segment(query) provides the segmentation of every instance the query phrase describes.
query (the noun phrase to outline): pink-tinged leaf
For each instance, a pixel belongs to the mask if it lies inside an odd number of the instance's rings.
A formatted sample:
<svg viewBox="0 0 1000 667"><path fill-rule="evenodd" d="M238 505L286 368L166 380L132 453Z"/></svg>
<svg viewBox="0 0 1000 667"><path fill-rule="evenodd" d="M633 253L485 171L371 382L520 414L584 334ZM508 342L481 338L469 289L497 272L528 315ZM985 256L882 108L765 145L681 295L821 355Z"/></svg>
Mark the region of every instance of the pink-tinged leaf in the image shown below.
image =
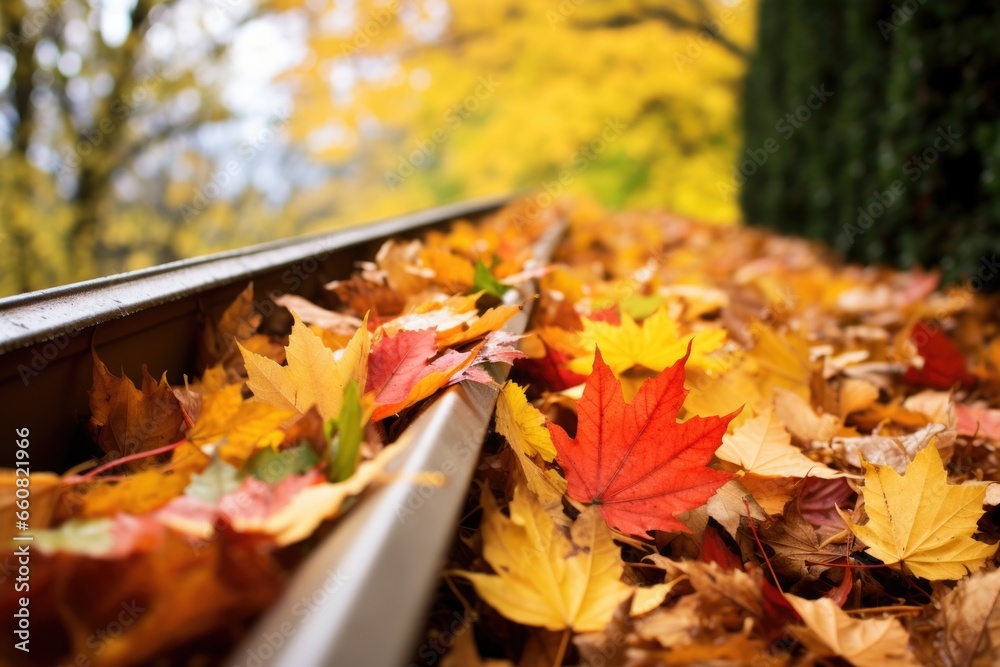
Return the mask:
<svg viewBox="0 0 1000 667"><path fill-rule="evenodd" d="M463 381L470 381L485 384L495 384L495 380L482 365L489 363L500 363L513 364L515 360L521 359L527 356L516 347L518 341L522 336L499 330L488 336L482 348L476 356L471 365L453 376L449 384L456 384Z"/></svg>
<svg viewBox="0 0 1000 667"><path fill-rule="evenodd" d="M1000 441L1000 409L991 409L981 405L971 405L955 404L956 427L958 435L983 437L993 440Z"/></svg>
<svg viewBox="0 0 1000 667"><path fill-rule="evenodd" d="M417 331L404 330L392 336L384 336L372 346L369 362L369 367L365 393L373 393L375 404L393 404L405 400L413 386L423 377L432 371L428 362L438 353L436 341L437 332L433 329L426 329Z"/></svg>

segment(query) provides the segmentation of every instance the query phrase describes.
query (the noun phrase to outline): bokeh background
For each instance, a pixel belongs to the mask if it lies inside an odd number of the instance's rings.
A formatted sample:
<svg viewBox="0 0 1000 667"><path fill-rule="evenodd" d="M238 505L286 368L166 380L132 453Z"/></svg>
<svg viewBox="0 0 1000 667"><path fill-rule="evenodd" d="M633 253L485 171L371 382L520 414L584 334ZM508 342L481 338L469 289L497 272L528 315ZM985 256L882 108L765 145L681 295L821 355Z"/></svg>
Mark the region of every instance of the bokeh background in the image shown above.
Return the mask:
<svg viewBox="0 0 1000 667"><path fill-rule="evenodd" d="M276 238L332 228L474 196L545 187L587 194L612 207L662 207L706 220L726 222L738 219L737 191L719 189L741 149L740 96L757 17L755 1L447 0L178 0L159 2L148 0L1 0L0 51L0 293L7 294L108 274ZM572 178L560 185L557 176L567 169Z"/></svg>
<svg viewBox="0 0 1000 667"><path fill-rule="evenodd" d="M855 260L939 264L950 279L974 274L984 254L997 249L1000 67L997 9L975 0L931 4L920 0L444 0L0 0L0 296L293 235L329 229L471 197L529 189L588 196L609 207L659 208L713 223L750 222L822 238Z"/></svg>

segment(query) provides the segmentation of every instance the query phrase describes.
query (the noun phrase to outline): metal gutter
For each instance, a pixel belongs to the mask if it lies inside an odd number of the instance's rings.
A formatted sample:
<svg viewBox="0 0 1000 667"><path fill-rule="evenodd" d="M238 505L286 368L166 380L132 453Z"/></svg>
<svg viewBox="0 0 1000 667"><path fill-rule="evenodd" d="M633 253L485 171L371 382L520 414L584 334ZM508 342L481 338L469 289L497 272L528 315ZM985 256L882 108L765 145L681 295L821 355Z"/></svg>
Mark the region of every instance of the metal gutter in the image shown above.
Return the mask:
<svg viewBox="0 0 1000 667"><path fill-rule="evenodd" d="M388 468L399 477L367 496L340 521L331 534L302 565L277 603L267 612L225 663L234 667L389 667L408 664L446 554L455 535L455 528L493 413L499 389L466 382L446 390L399 437L407 447ZM535 259L543 263L550 258L566 227L552 228L536 246ZM440 471L447 474L447 483L438 489L414 482L418 473ZM504 328L513 333L524 333L531 310L532 301ZM535 295L535 281L529 281L517 292L507 292L516 303Z"/></svg>
<svg viewBox="0 0 1000 667"><path fill-rule="evenodd" d="M260 244L236 250L183 260L145 269L0 299L0 354L48 340L65 333L90 327L189 296L213 287L238 281L247 281L257 274L275 267L289 265L377 239L393 237L441 221L480 214L498 208L510 199L506 195L476 199L426 210L381 221L334 231Z"/></svg>

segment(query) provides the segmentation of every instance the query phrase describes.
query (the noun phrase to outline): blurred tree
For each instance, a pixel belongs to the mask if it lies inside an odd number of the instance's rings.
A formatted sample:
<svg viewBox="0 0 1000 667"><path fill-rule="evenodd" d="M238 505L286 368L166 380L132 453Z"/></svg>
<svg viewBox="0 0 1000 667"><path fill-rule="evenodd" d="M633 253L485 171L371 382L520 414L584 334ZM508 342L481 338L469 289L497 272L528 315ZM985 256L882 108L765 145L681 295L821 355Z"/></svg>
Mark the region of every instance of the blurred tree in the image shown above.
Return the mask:
<svg viewBox="0 0 1000 667"><path fill-rule="evenodd" d="M585 191L615 206L659 206L704 219L733 220L737 214L735 193L721 198L713 184L724 175L740 145L737 104L755 17L755 3L711 0L566 0L557 3L528 0L422 0L359 0L348 7L336 6L321 14L309 45L315 55L289 76L297 83L296 113L289 124L293 135L310 147L316 159L349 166L349 173L329 191L349 211L411 208L457 198L522 188Z"/></svg>
<svg viewBox="0 0 1000 667"><path fill-rule="evenodd" d="M741 188L741 201L747 221L827 240L854 261L939 265L948 280L973 277L973 287L1000 288L1000 268L995 265L1000 233L1000 53L997 5L969 0L931 4L919 0L833 3L761 0L758 44L747 79L744 150L723 189Z"/></svg>
<svg viewBox="0 0 1000 667"><path fill-rule="evenodd" d="M226 46L239 28L277 9L270 4L218 1L215 6L199 10L192 2L143 0L122 3L73 0L1 0L0 13L0 229L12 252L4 261L12 266L0 275L2 292L21 291L177 258L172 240L181 220L176 205L171 206L161 185L168 181L184 182L184 157L190 144L180 142L233 116L221 97L219 81L228 57Z"/></svg>

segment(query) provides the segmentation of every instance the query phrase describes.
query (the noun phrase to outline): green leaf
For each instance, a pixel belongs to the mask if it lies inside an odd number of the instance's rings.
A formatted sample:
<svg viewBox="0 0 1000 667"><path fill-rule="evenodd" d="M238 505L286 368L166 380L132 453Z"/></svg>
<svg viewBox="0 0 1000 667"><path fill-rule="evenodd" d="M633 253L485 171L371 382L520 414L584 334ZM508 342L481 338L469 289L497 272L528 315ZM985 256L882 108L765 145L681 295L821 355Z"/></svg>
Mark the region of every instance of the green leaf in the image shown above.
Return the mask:
<svg viewBox="0 0 1000 667"><path fill-rule="evenodd" d="M243 477L250 475L269 484L275 484L292 474L302 474L316 467L320 461L319 457L309 444L303 444L277 452L271 447L263 448L254 454L244 465L242 471Z"/></svg>
<svg viewBox="0 0 1000 667"><path fill-rule="evenodd" d="M363 437L363 414L358 387L355 381L351 380L346 386L342 406L335 424L336 432L336 440L331 443L331 463L329 474L331 481L340 482L351 476L354 472L357 466L360 454L360 448Z"/></svg>
<svg viewBox="0 0 1000 667"><path fill-rule="evenodd" d="M209 505L215 505L221 497L238 489L241 483L239 472L235 467L216 457L201 473L193 475L188 485L184 490L184 494L197 499Z"/></svg>
<svg viewBox="0 0 1000 667"><path fill-rule="evenodd" d="M502 299L509 287L500 282L493 273L493 269L497 266L499 262L498 258L494 257L492 264L489 268L483 263L481 259L477 259L475 266L473 286L470 291L471 293L480 292L484 292Z"/></svg>
<svg viewBox="0 0 1000 667"><path fill-rule="evenodd" d="M620 300L619 304L622 310L634 319L639 320L645 319L654 313L663 302L663 297L659 295L650 295L630 294Z"/></svg>

